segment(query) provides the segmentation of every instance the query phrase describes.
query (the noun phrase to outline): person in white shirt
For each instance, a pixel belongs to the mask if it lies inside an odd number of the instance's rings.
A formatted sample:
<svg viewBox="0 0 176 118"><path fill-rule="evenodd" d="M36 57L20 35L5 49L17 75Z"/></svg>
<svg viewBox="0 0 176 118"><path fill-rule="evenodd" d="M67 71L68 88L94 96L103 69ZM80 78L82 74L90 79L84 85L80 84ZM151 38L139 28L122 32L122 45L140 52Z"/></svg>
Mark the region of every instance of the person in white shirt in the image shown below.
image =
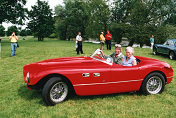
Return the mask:
<svg viewBox="0 0 176 118"><path fill-rule="evenodd" d="M82 55L83 54L82 45L82 41L81 32L78 32L78 35L76 37L76 41L77 47L76 45L77 48L76 50L77 52L78 55L80 51Z"/></svg>

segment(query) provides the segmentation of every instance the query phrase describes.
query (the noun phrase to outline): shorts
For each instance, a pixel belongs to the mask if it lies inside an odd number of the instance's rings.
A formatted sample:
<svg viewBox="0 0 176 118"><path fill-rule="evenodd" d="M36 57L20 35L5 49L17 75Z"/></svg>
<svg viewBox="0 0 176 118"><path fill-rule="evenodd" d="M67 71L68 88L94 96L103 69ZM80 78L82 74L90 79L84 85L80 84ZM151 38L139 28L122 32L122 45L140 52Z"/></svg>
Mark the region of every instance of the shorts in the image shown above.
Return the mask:
<svg viewBox="0 0 176 118"><path fill-rule="evenodd" d="M105 42L101 41L99 42L104 45Z"/></svg>

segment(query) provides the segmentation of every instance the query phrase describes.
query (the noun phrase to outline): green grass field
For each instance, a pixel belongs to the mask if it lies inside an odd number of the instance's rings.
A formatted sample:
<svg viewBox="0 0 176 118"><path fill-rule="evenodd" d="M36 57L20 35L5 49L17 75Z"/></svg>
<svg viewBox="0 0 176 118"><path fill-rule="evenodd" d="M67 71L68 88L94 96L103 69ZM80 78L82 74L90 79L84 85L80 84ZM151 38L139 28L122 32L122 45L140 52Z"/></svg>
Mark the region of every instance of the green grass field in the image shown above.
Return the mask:
<svg viewBox="0 0 176 118"><path fill-rule="evenodd" d="M38 42L35 38L31 37L27 37L25 41L20 38L19 43L20 46L17 50L17 55L14 57L10 57L10 44L8 38L3 38L1 45L2 45L2 50L0 62L0 118L8 117L21 118L37 117L46 118L76 118L80 117L85 118L140 118L144 117L147 118L176 118L176 75L174 75L174 79L171 84L166 85L163 93L158 95L150 95L146 96L135 93L120 93L111 95L91 96L74 96L64 102L53 107L46 106L42 99L41 91L31 91L26 88L24 84L23 75L23 66L30 63L40 61L47 59L72 56L77 56L75 49L75 41L62 41L55 39L46 39L42 42ZM176 73L176 60L169 60L167 56L157 55L158 56L153 55L150 49L135 48L135 55L158 59L166 62L170 64ZM98 48L100 48L100 44L83 43L83 49L85 54L80 56L87 56L89 55ZM104 47L104 54L110 54L114 51L107 51ZM124 53L125 48L124 46L123 53ZM114 46L111 48L114 49Z"/></svg>

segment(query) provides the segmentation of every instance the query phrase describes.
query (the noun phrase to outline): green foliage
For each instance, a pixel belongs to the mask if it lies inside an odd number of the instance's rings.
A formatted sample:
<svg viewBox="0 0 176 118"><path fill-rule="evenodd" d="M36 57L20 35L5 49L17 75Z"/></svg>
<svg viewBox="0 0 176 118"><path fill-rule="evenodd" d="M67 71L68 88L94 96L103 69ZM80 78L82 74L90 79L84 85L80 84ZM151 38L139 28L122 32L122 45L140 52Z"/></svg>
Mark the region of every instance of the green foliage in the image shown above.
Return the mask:
<svg viewBox="0 0 176 118"><path fill-rule="evenodd" d="M114 24L110 24L112 25L112 32L117 32L116 34L120 35L119 36L118 40L119 39L121 39L123 33L123 36L123 37L127 37L130 42L129 45L132 46L134 42L135 43L139 43L141 47L145 44L149 45L149 39L153 33L153 35L156 35L156 42L161 43L167 39L167 32L165 32L165 28L161 25L163 24L165 19L169 13L169 11L170 7L168 5L170 4L170 0L151 1L145 0L147 1L137 0L127 0L129 1L114 0L114 5L115 5L112 10L112 14L113 14L111 21L117 23L116 26L118 26L119 29L114 28ZM119 40L118 44L119 42L122 40ZM121 32L123 32L122 33L118 33ZM125 23L125 27L124 25Z"/></svg>
<svg viewBox="0 0 176 118"><path fill-rule="evenodd" d="M56 20L56 25L57 33L59 36L61 40L67 40L65 39L75 38L78 32L81 31L82 33L83 38L85 34L85 30L88 20L87 10L86 8L87 6L85 1L83 0L74 0L76 1L69 0L65 0L65 5L63 6L58 6L55 8Z"/></svg>
<svg viewBox="0 0 176 118"><path fill-rule="evenodd" d="M88 12L89 20L88 24L86 28L86 35L91 38L99 38L100 33L103 32L104 32L104 35L108 29L109 31L109 27L110 21L109 23L110 15L110 11L109 6L108 6L106 1L102 0L90 0L86 3L88 4L87 10L88 8Z"/></svg>
<svg viewBox="0 0 176 118"><path fill-rule="evenodd" d="M133 1L135 0L114 0L114 8L113 6L111 11L112 13L111 20L112 22L121 23L125 23L126 21L126 20L130 14L130 13L132 9Z"/></svg>
<svg viewBox="0 0 176 118"><path fill-rule="evenodd" d="M100 32L105 31L103 32L107 31L108 27L108 23L109 19L110 11L108 6L104 0L91 0L87 1L83 0L65 0L64 3L65 5L63 6L58 5L55 9L56 18L55 16L56 21L56 25L57 33L61 40L67 40L65 39L75 38L78 32L80 31L82 32L82 36L87 39L88 38L95 38L99 37L100 33Z"/></svg>
<svg viewBox="0 0 176 118"><path fill-rule="evenodd" d="M26 0L1 0L0 5L0 11L1 15L0 20L0 24L2 24L2 22L10 22L16 24L23 24L23 20L25 19L27 10L28 9L24 8L24 7L26 3Z"/></svg>
<svg viewBox="0 0 176 118"><path fill-rule="evenodd" d="M3 36L5 36L5 29L1 24L0 27L0 34L1 38Z"/></svg>
<svg viewBox="0 0 176 118"><path fill-rule="evenodd" d="M53 33L48 37L51 38L57 38L57 35L54 33Z"/></svg>
<svg viewBox="0 0 176 118"><path fill-rule="evenodd" d="M167 39L168 37L168 33L166 27L160 26L158 27L157 28L155 34L155 43L163 44Z"/></svg>
<svg viewBox="0 0 176 118"><path fill-rule="evenodd" d="M169 34L168 38L171 39L176 39L176 26L171 25L167 25L165 26L166 28L168 36Z"/></svg>
<svg viewBox="0 0 176 118"><path fill-rule="evenodd" d="M28 28L35 34L33 35L38 37L38 41L43 41L44 37L47 37L53 32L54 28L54 20L52 16L52 11L49 6L47 2L38 0L36 5L32 6L31 12L30 10L29 12L29 16L30 20L28 24Z"/></svg>
<svg viewBox="0 0 176 118"><path fill-rule="evenodd" d="M166 20L165 20L164 24L166 25L167 24L174 25L175 27L176 23L175 21L176 17L176 6L175 8L176 4L176 1L174 0L172 0L170 1L168 7L169 5L169 10L168 8L169 13Z"/></svg>
<svg viewBox="0 0 176 118"><path fill-rule="evenodd" d="M22 36L27 36L28 32L27 34L27 30L24 29L20 31L19 35Z"/></svg>
<svg viewBox="0 0 176 118"><path fill-rule="evenodd" d="M6 34L8 36L10 36L14 31L17 36L19 33L18 28L15 26L12 26L8 27Z"/></svg>
<svg viewBox="0 0 176 118"><path fill-rule="evenodd" d="M47 107L42 99L41 91L37 91L35 90L31 91L26 88L24 84L23 71L23 66L30 63L41 61L47 59L57 58L62 57L72 57L77 56L75 49L75 41L65 41L54 39L50 39L46 38L44 42L36 42L37 39L32 37L26 37L25 41L22 40L22 37L19 37L20 48L17 48L17 57L10 57L10 46L9 41L7 37L3 37L1 44L2 48L0 63L0 114L1 118L8 118L12 117L17 118L68 118L95 118L93 117L102 118L163 118L167 117L170 118L176 118L176 74L174 74L173 82L165 86L165 89L162 94L144 96L146 95L138 95L136 92L132 93L122 93L109 95L89 96L71 96L69 99L62 103L52 107ZM169 63L173 68L174 72L176 72L176 60L170 60L167 56L157 55L153 55L151 49L135 48L135 52L134 55L142 56L157 59ZM97 44L87 43L83 43L84 56L89 55L98 48L101 46ZM107 55L111 54L114 50L102 50ZM122 49L123 54L125 54L125 46ZM111 47L114 49L114 46ZM104 88L100 88L103 90Z"/></svg>
<svg viewBox="0 0 176 118"><path fill-rule="evenodd" d="M113 37L112 36L112 40L113 40L119 44L120 42L121 44L122 38L124 36L125 30L127 28L124 28L128 25L121 23L117 24L119 23L112 23L110 29L111 29L111 33Z"/></svg>

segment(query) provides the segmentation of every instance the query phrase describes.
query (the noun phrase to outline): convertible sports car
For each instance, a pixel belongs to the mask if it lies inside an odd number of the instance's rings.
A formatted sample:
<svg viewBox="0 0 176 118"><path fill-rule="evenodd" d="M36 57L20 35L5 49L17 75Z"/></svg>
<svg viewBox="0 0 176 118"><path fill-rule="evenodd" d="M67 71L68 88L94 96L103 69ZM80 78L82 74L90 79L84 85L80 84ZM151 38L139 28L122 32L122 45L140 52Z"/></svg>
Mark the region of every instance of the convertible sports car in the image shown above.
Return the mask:
<svg viewBox="0 0 176 118"><path fill-rule="evenodd" d="M54 105L64 101L70 94L75 92L77 95L84 96L91 95L110 94L115 93L136 91L140 91L147 95L148 94L157 94L162 93L166 84L168 84L172 81L173 77L173 70L170 65L164 62L154 59L143 57L136 56L137 61L139 65L128 67L130 66L126 66L118 65L112 62L113 59L109 57L105 59L101 57L100 49L98 49L89 57L66 57L46 60L26 65L23 68L23 72L25 84L30 90L35 89L42 89L42 96L47 105Z"/></svg>
<svg viewBox="0 0 176 118"><path fill-rule="evenodd" d="M176 39L169 39L163 44L155 44L153 47L153 54L155 54L155 55L159 53L160 53L164 54L169 55L170 60L171 59L175 59L176 55Z"/></svg>

